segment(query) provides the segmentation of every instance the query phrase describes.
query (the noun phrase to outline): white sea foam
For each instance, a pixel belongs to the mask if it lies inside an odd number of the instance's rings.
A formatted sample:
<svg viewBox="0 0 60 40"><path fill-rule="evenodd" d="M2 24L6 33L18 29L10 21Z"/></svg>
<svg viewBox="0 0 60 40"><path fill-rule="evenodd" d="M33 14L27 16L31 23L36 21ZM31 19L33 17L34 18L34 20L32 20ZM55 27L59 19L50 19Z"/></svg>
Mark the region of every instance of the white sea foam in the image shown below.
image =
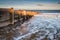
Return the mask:
<svg viewBox="0 0 60 40"><path fill-rule="evenodd" d="M37 35L39 35L39 38L36 38L37 40L42 39L47 36L49 38L52 40L54 39L54 35L57 34L55 35L59 34L60 36L60 18L54 16L57 15L59 14L55 14L53 16L52 12L51 14L41 14L41 16L36 16L36 15L33 17L34 18L29 21L27 26L29 27L29 31L28 29L29 32L27 34L20 36L16 38L15 39L15 40L19 40L20 39L25 38L32 35L33 33L34 35L37 31L39 33ZM59 33L57 33L58 30ZM47 19L46 17L47 15ZM40 14L39 13L39 15L40 15ZM40 31L41 32L39 32L39 31ZM43 34L45 35L42 35ZM60 15L59 15L59 16L60 16Z"/></svg>

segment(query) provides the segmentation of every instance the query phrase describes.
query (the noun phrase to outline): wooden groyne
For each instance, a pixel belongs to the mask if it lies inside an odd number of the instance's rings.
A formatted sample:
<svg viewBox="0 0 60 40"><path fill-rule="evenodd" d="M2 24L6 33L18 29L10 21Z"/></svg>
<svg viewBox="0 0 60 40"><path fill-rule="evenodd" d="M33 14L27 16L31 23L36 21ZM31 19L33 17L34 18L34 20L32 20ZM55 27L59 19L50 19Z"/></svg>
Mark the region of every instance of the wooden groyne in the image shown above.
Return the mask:
<svg viewBox="0 0 60 40"><path fill-rule="evenodd" d="M8 14L7 17L6 17L3 19L2 20L4 21L0 21L0 24L4 23L2 22L6 23L6 25L4 24L5 25L0 25L2 26L6 26L8 24L9 26L9 24L14 25L16 23L20 21L24 21L23 22L28 20L28 19L37 14L39 13L37 12L32 11L22 10L18 9L20 10L14 10L14 8L10 8L4 11L4 9L1 9L2 12L8 11L7 14ZM7 18L8 16L8 20L7 21L5 20L4 19ZM9 23L6 22L9 21ZM5 14L6 14L6 13L5 12Z"/></svg>
<svg viewBox="0 0 60 40"><path fill-rule="evenodd" d="M19 35L18 31L17 31L17 27L20 27L22 23L23 24L26 21L33 17L34 15L38 14L38 12L33 12L33 11L26 11L26 10L17 10L16 11L13 8L8 9L8 13L7 13L8 14L6 18L8 17L8 20L7 21L5 20L0 22L0 40L5 40L5 39L8 40L9 39L9 40L12 40L13 36ZM3 11L2 11L3 12ZM6 13L5 14L6 14ZM5 17L5 16L4 17Z"/></svg>

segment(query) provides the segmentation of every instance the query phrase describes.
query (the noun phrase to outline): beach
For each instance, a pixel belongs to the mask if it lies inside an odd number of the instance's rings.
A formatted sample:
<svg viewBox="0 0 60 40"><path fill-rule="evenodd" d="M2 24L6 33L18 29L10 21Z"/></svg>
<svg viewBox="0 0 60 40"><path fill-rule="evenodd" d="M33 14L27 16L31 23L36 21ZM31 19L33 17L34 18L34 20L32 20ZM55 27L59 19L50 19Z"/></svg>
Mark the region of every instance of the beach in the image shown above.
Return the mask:
<svg viewBox="0 0 60 40"><path fill-rule="evenodd" d="M55 13L55 12L54 13L51 13L51 11L47 13L44 13L44 12L38 12L39 11L15 10L15 12L13 14L9 15L9 12L7 11L7 13L4 13L4 16L1 14L3 17L2 19L4 19L2 21L0 20L0 40L7 40L10 39L10 40L54 40L55 39L55 40L60 40L59 38L60 38L60 13ZM11 17L11 19L9 20L9 17ZM19 14L21 12L22 13L22 15L21 14ZM12 15L15 15L15 16L12 16ZM5 17L7 15L7 17ZM10 20L12 20L10 21ZM12 23L13 22L13 24ZM22 11L22 12L21 11ZM8 14L8 15L7 14ZM8 19L7 18L8 18ZM6 20L7 19L7 20Z"/></svg>

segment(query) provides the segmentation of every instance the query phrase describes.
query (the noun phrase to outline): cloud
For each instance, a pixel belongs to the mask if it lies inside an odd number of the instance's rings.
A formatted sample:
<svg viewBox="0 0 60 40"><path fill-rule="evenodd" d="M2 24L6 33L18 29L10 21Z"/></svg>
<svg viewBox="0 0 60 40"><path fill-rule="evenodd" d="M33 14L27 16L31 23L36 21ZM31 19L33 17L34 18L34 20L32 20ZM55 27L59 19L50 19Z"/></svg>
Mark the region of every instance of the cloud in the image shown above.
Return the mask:
<svg viewBox="0 0 60 40"><path fill-rule="evenodd" d="M45 6L42 4L37 4L37 6Z"/></svg>
<svg viewBox="0 0 60 40"><path fill-rule="evenodd" d="M59 4L60 4L60 2L56 3Z"/></svg>

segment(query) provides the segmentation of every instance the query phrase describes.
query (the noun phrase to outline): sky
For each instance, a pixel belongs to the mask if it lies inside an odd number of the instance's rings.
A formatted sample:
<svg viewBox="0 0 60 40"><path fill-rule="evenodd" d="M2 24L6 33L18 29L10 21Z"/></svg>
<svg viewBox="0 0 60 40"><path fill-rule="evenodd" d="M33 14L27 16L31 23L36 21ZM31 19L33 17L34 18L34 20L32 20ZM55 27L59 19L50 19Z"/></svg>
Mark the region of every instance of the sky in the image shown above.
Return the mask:
<svg viewBox="0 0 60 40"><path fill-rule="evenodd" d="M36 10L60 10L60 0L0 0L0 8L8 8L12 7L16 9L23 9Z"/></svg>

